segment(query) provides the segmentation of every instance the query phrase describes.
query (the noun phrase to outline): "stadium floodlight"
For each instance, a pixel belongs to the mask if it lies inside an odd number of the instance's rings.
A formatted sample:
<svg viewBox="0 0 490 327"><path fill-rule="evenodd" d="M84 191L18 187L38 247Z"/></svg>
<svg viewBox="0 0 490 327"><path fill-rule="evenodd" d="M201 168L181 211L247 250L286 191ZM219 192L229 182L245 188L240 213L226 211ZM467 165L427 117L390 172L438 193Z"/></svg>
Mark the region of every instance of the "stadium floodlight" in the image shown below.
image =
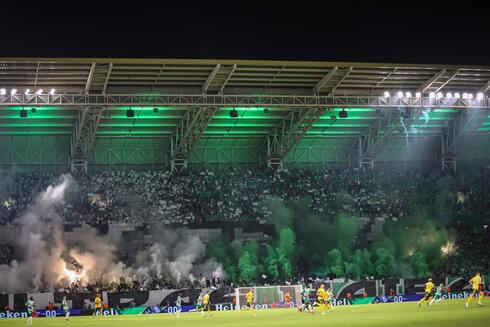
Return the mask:
<svg viewBox="0 0 490 327"><path fill-rule="evenodd" d="M398 91L397 93L397 97L400 98L404 97L403 96L403 92L402 91Z"/></svg>
<svg viewBox="0 0 490 327"><path fill-rule="evenodd" d="M462 96L463 99L468 99L468 93L466 92L464 92Z"/></svg>
<svg viewBox="0 0 490 327"><path fill-rule="evenodd" d="M407 98L411 98L412 96L411 92L406 92L405 95Z"/></svg>
<svg viewBox="0 0 490 327"><path fill-rule="evenodd" d="M1 88L0 91L0 95L6 95L6 89L5 88Z"/></svg>
<svg viewBox="0 0 490 327"><path fill-rule="evenodd" d="M13 88L14 89L11 89L10 93L11 95L15 95L17 93L17 89Z"/></svg>
<svg viewBox="0 0 490 327"><path fill-rule="evenodd" d="M452 93L451 92L447 92L446 95L447 98L452 98Z"/></svg>
<svg viewBox="0 0 490 327"><path fill-rule="evenodd" d="M430 92L429 97L431 98L435 98L435 92Z"/></svg>
<svg viewBox="0 0 490 327"><path fill-rule="evenodd" d="M51 95L54 95L56 90L53 88L49 91L50 96Z"/></svg>
<svg viewBox="0 0 490 327"><path fill-rule="evenodd" d="M443 97L443 93L442 92L438 92L437 94L437 98L440 99Z"/></svg>
<svg viewBox="0 0 490 327"><path fill-rule="evenodd" d="M454 98L459 99L460 97L460 93L459 92L455 92L454 97Z"/></svg>
<svg viewBox="0 0 490 327"><path fill-rule="evenodd" d="M415 95L416 98L421 98L421 92L416 92Z"/></svg>
<svg viewBox="0 0 490 327"><path fill-rule="evenodd" d="M384 93L384 97L388 98L389 96L390 98L390 92L386 91Z"/></svg>
<svg viewBox="0 0 490 327"><path fill-rule="evenodd" d="M41 95L43 93L43 89L38 89L35 94L37 95Z"/></svg>
<svg viewBox="0 0 490 327"><path fill-rule="evenodd" d="M26 95L28 95L30 93L30 89L28 88L27 88L24 93Z"/></svg>
<svg viewBox="0 0 490 327"><path fill-rule="evenodd" d="M483 100L484 99L484 95L483 92L478 92L476 98L477 96L477 100Z"/></svg>
<svg viewBox="0 0 490 327"><path fill-rule="evenodd" d="M472 93L468 93L468 98L469 100L473 99L473 94Z"/></svg>

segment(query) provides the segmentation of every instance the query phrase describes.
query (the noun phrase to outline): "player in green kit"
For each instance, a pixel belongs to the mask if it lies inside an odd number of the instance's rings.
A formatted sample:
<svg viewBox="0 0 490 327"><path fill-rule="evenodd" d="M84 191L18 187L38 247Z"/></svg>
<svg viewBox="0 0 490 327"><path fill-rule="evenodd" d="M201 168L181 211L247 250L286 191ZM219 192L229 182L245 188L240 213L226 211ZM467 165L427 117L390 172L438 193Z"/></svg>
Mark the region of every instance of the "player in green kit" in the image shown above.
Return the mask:
<svg viewBox="0 0 490 327"><path fill-rule="evenodd" d="M65 320L68 321L69 319L70 311L67 301L66 296L63 296L62 305L62 309L64 310L65 314Z"/></svg>
<svg viewBox="0 0 490 327"><path fill-rule="evenodd" d="M309 289L305 287L302 292L302 305L299 307L299 311L302 312L308 312L312 314L314 313L310 298L309 297L310 290Z"/></svg>
<svg viewBox="0 0 490 327"><path fill-rule="evenodd" d="M434 304L432 303L437 303L443 300L443 296L446 292L446 290L443 284L441 283L436 289L433 297L429 304L430 305Z"/></svg>
<svg viewBox="0 0 490 327"><path fill-rule="evenodd" d="M182 312L182 299L181 294L179 294L176 300L175 304L177 308L177 309L175 313L175 314L178 318L180 315L181 310Z"/></svg>
<svg viewBox="0 0 490 327"><path fill-rule="evenodd" d="M27 325L32 325L33 320L33 316L35 309L35 304L33 300L33 297L30 297L30 298L26 303L28 320L27 318Z"/></svg>
<svg viewBox="0 0 490 327"><path fill-rule="evenodd" d="M203 310L203 294L201 293L198 298L197 300L196 307L196 312L199 312Z"/></svg>

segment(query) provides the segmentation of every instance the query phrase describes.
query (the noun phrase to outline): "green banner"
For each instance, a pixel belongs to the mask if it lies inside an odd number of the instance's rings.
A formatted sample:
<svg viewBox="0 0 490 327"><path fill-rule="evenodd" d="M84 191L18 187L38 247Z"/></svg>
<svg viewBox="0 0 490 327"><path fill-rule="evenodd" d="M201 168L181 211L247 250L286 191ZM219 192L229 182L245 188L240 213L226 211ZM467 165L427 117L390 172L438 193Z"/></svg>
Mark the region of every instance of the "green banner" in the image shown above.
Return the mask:
<svg viewBox="0 0 490 327"><path fill-rule="evenodd" d="M351 300L350 301L352 305L356 304L371 304L375 297L363 297L361 298L355 298Z"/></svg>
<svg viewBox="0 0 490 327"><path fill-rule="evenodd" d="M124 308L118 309L118 313L122 315L143 314L142 313L145 311L146 307L132 307L128 308Z"/></svg>

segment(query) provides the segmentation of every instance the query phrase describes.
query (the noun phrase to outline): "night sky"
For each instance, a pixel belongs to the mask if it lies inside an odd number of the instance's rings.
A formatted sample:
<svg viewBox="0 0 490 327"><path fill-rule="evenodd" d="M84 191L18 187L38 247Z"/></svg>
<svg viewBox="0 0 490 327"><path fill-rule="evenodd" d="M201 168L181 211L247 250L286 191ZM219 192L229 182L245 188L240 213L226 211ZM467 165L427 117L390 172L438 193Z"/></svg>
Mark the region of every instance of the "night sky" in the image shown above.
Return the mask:
<svg viewBox="0 0 490 327"><path fill-rule="evenodd" d="M9 1L2 3L0 25L1 32L0 57L114 57L246 59L310 60L377 62L489 65L490 61L490 26L488 14L478 1L467 0L456 5L449 1L393 1L389 2L362 1L360 5L345 1L336 5L324 0L321 5L304 1L283 2L248 1L238 4L232 0L225 2L206 1L195 3L188 1L132 2L132 6L102 5L91 2L66 2L62 5L38 1L35 5Z"/></svg>

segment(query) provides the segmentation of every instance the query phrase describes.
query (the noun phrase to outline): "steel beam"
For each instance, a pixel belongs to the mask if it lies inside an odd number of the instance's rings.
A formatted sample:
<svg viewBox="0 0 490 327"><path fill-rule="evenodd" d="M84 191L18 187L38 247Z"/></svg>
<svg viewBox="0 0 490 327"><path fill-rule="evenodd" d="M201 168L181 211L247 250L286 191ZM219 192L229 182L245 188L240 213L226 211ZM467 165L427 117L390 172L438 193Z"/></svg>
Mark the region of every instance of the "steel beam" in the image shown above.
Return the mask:
<svg viewBox="0 0 490 327"><path fill-rule="evenodd" d="M460 73L460 69L459 69L455 71L444 83L437 88L434 92L438 92L444 88L450 81Z"/></svg>
<svg viewBox="0 0 490 327"><path fill-rule="evenodd" d="M86 172L87 170L88 162L91 157L93 148L95 143L95 139L97 130L104 108L96 107L83 107L79 112L78 117L75 123L74 131L72 135L71 146L71 168L72 172Z"/></svg>
<svg viewBox="0 0 490 327"><path fill-rule="evenodd" d="M327 107L342 107L347 108L351 107L376 108L453 108L457 109L476 108L490 108L490 99L486 98L482 100L473 99L437 98L402 98L392 97L388 98L376 96L314 96L292 95L198 95L194 94L158 95L124 95L78 94L56 95L44 94L40 95L32 94L13 94L0 95L0 106L74 106L78 107L87 106L103 107L120 106L219 106L251 107L264 106L272 107L311 108L320 106Z"/></svg>
<svg viewBox="0 0 490 327"><path fill-rule="evenodd" d="M273 83L276 78L280 76L280 75L284 70L287 67L283 66L282 66L271 79L271 80L268 81L266 86L264 87L266 88Z"/></svg>
<svg viewBox="0 0 490 327"><path fill-rule="evenodd" d="M224 81L220 89L218 94L222 95L224 90L224 89L234 73L237 68L237 66L238 65L234 64L230 72Z"/></svg>
<svg viewBox="0 0 490 327"><path fill-rule="evenodd" d="M217 64L214 68L210 74L207 78L205 82L202 87L202 92L205 96L207 93L207 91L209 87L219 70L221 66L220 64Z"/></svg>
<svg viewBox="0 0 490 327"><path fill-rule="evenodd" d="M111 73L112 73L113 63L110 63L109 66L108 70L103 86L102 90L102 94L106 94L107 87Z"/></svg>
<svg viewBox="0 0 490 327"><path fill-rule="evenodd" d="M489 89L490 91L490 80L486 83L485 83L479 91L480 92L486 93Z"/></svg>
<svg viewBox="0 0 490 327"><path fill-rule="evenodd" d="M447 72L445 71L447 70L443 69L421 85L417 88L417 92L419 92L423 94L427 89L431 87L434 82L435 82L440 78Z"/></svg>
<svg viewBox="0 0 490 327"><path fill-rule="evenodd" d="M183 117L178 124L172 136L170 153L171 151L171 166L172 170L178 170L187 166L187 158L200 139L214 115L219 109L219 107L204 106L202 107L195 107L187 110Z"/></svg>
<svg viewBox="0 0 490 327"><path fill-rule="evenodd" d="M398 68L394 68L391 72L388 73L388 75L382 78L381 81L377 82L373 89L379 87L379 85L380 85L386 80L392 76L393 74L397 72Z"/></svg>
<svg viewBox="0 0 490 327"><path fill-rule="evenodd" d="M92 66L86 86L85 91L86 94L105 94L111 73L112 73L113 63L98 63Z"/></svg>
<svg viewBox="0 0 490 327"><path fill-rule="evenodd" d="M282 166L282 160L293 147L299 143L306 133L313 125L322 116L326 109L323 107L318 107L314 108L305 108L290 112L286 118L279 123L268 137L267 147L268 159L268 165L271 167L275 167Z"/></svg>
<svg viewBox="0 0 490 327"><path fill-rule="evenodd" d="M96 64L94 63L92 63L91 67L87 80L85 87L85 94L88 94L91 87L92 82L96 66Z"/></svg>
<svg viewBox="0 0 490 327"><path fill-rule="evenodd" d="M336 90L341 84L348 76L353 70L353 67L349 67L345 72L344 75L336 84L332 89L330 92L330 94L334 94Z"/></svg>
<svg viewBox="0 0 490 327"><path fill-rule="evenodd" d="M313 89L313 95L319 95L321 88L334 76L338 69L338 68L339 67L335 66L317 83Z"/></svg>

